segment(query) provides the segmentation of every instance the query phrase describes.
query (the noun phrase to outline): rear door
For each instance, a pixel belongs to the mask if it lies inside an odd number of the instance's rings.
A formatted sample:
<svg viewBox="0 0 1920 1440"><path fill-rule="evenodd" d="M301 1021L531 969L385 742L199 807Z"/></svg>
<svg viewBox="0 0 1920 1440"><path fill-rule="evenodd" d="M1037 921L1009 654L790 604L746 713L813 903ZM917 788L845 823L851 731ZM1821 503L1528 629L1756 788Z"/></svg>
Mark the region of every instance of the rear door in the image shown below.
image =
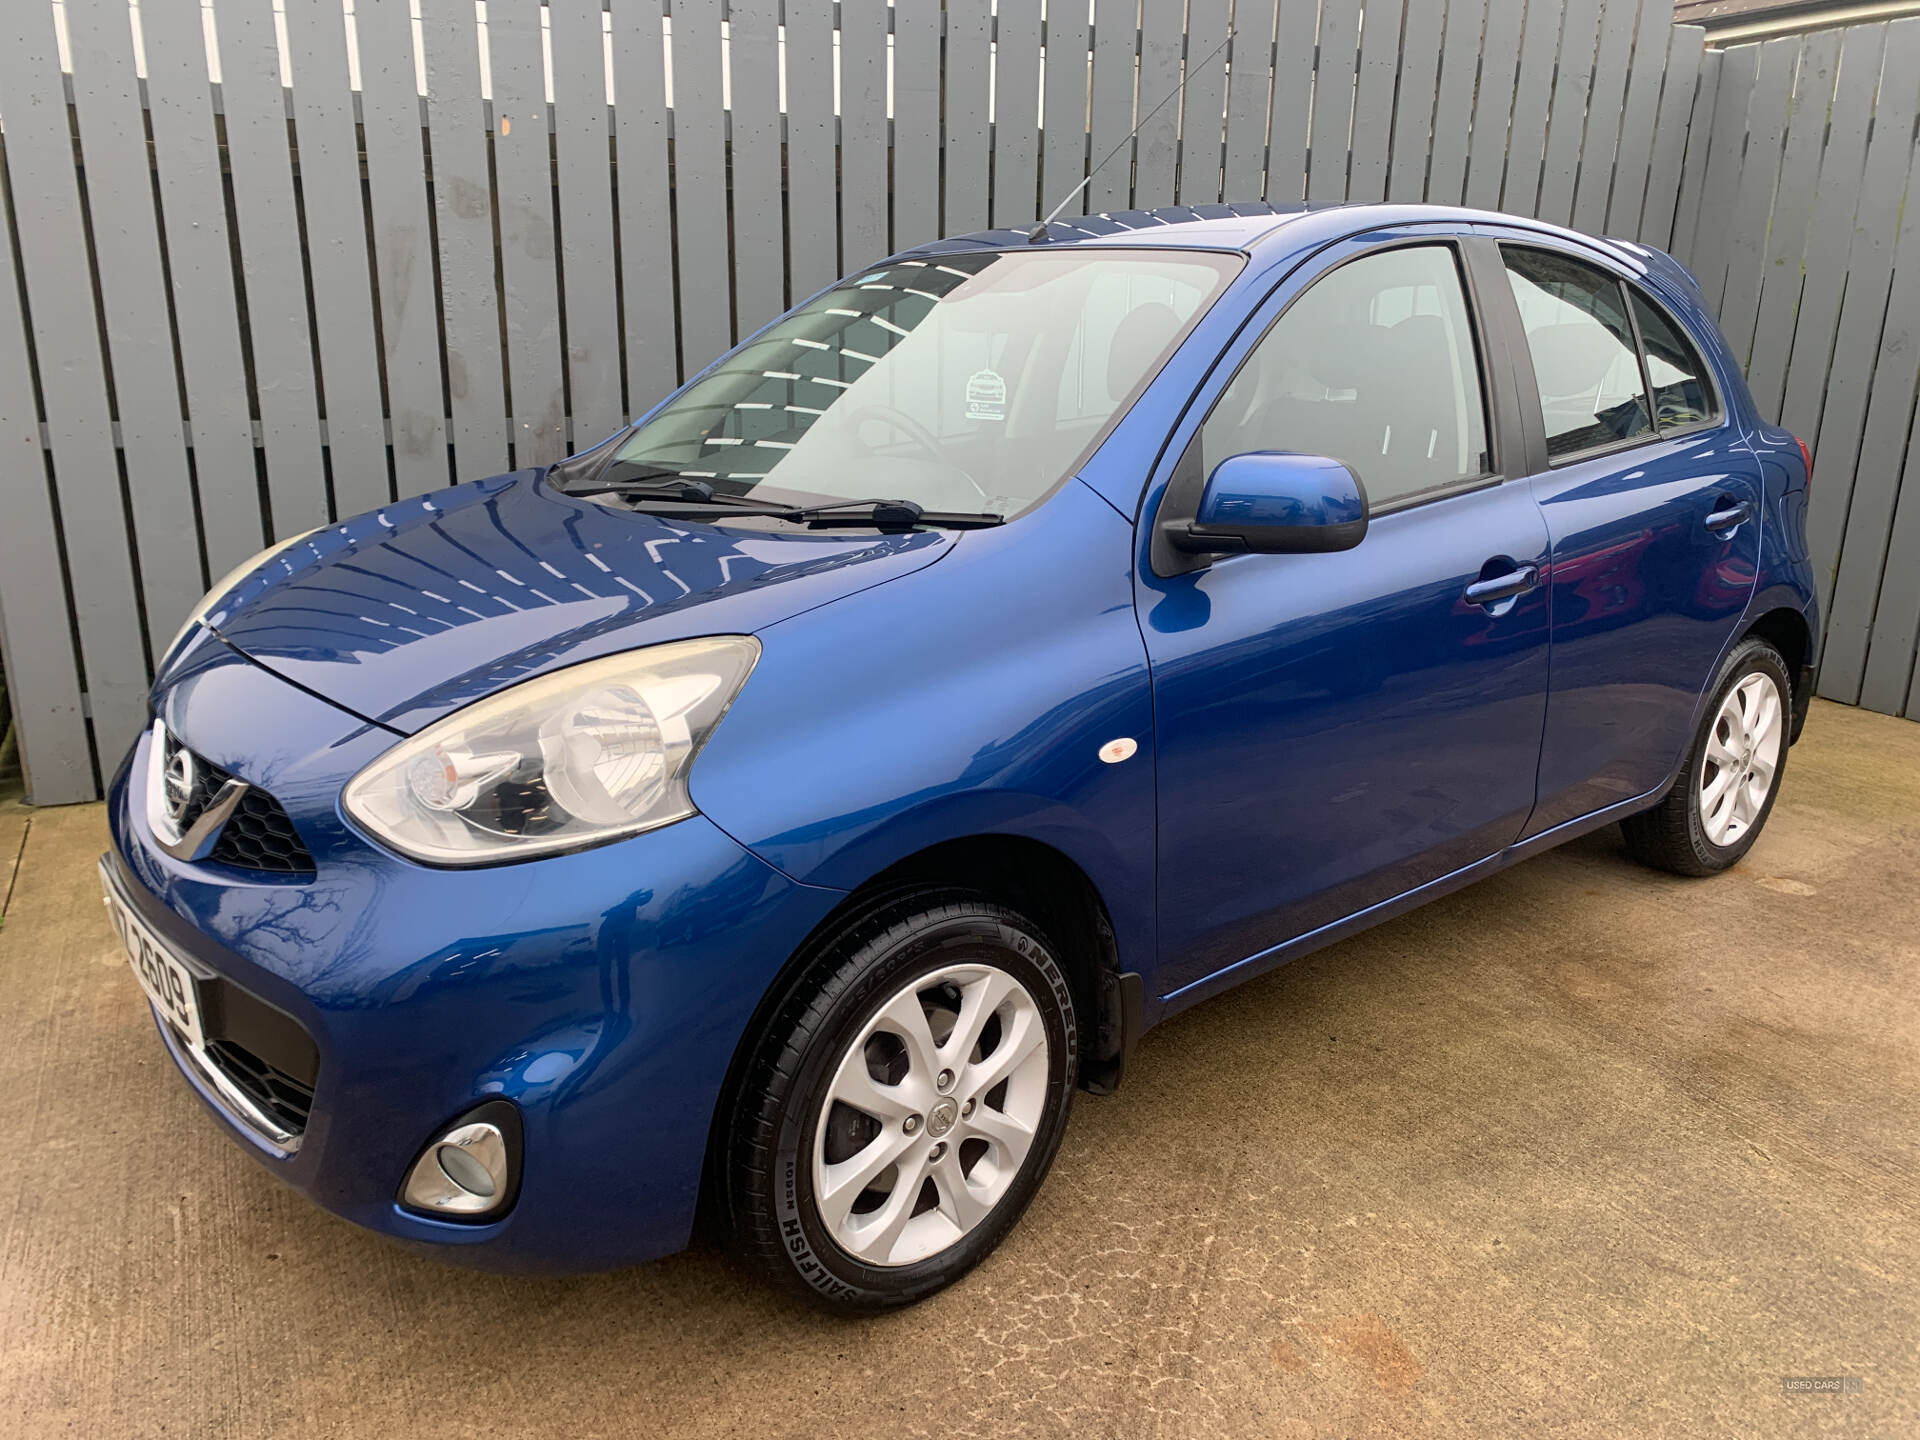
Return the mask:
<svg viewBox="0 0 1920 1440"><path fill-rule="evenodd" d="M1145 510L1136 599L1154 680L1163 994L1174 993L1496 854L1517 838L1531 810L1547 684L1546 529L1520 466L1508 473L1506 454L1520 449L1505 362L1488 364L1459 247L1453 238L1415 230L1361 236L1316 259L1272 296L1207 383L1167 452L1181 457ZM1151 543L1154 524L1184 524L1208 473L1230 455L1276 448L1336 456L1367 486L1374 516L1363 543L1346 553L1220 556L1194 562Z"/></svg>
<svg viewBox="0 0 1920 1440"><path fill-rule="evenodd" d="M1507 286L1488 286L1489 323L1508 326L1530 435L1532 482L1551 539L1552 676L1531 835L1645 794L1666 780L1690 741L1696 704L1751 597L1759 563L1761 482L1759 467L1723 402L1724 389L1678 322L1651 292L1593 256L1543 245L1538 235L1490 228Z"/></svg>

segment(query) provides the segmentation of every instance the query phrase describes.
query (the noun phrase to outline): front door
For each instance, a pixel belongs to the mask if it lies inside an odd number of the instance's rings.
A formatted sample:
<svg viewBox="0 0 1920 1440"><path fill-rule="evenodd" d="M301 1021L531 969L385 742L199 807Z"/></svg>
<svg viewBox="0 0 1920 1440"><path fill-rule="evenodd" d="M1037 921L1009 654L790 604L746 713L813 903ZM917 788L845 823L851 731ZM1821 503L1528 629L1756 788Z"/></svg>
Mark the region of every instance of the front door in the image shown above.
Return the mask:
<svg viewBox="0 0 1920 1440"><path fill-rule="evenodd" d="M1502 243L1500 251L1525 345L1518 367L1535 382L1546 455L1532 486L1550 532L1553 670L1535 811L1527 833L1540 832L1646 794L1668 778L1691 741L1697 704L1752 594L1759 566L1761 484L1758 462L1728 417L1710 372L1678 323L1650 293L1582 258L1534 245Z"/></svg>
<svg viewBox="0 0 1920 1440"><path fill-rule="evenodd" d="M1531 810L1548 679L1547 530L1524 479L1505 481L1488 421L1489 388L1459 253L1451 242L1360 245L1316 279L1269 303L1282 311L1213 402L1159 504L1174 511L1222 459L1243 452L1280 449L1339 457L1365 484L1375 517L1361 545L1341 554L1223 556L1184 574L1162 556L1140 567L1139 609L1153 673L1159 810L1159 910L1164 995L1494 855L1518 838ZM1493 371L1497 415L1510 398Z"/></svg>

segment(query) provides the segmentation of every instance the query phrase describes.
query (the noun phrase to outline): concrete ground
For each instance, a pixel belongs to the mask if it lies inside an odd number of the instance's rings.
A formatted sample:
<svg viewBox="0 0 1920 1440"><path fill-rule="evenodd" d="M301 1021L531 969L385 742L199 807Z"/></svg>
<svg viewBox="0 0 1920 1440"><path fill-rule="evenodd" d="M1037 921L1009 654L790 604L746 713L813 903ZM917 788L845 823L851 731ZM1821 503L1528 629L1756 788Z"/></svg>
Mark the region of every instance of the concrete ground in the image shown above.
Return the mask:
<svg viewBox="0 0 1920 1440"><path fill-rule="evenodd" d="M1080 1102L1054 1172L1021 1227L975 1277L910 1312L866 1323L836 1323L778 1295L709 1249L610 1276L546 1281L484 1277L420 1258L322 1213L248 1160L174 1075L105 922L92 865L105 837L100 807L0 812L0 896L17 857L0 952L0 1432L10 1435L857 1436L1741 1436L1920 1435L1920 725L1821 704L1791 762L1771 828L1741 867L1713 881L1683 881L1636 868L1609 829L1212 1001L1148 1036L1118 1097ZM1858 1376L1858 1394L1786 1397L1786 1376Z"/></svg>

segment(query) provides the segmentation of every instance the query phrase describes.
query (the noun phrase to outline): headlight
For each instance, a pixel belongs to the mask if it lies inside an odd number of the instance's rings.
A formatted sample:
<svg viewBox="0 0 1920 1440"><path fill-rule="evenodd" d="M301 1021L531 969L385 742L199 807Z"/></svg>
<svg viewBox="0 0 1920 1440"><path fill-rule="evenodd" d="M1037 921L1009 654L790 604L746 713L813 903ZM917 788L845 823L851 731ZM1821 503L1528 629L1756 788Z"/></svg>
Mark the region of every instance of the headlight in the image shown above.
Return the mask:
<svg viewBox="0 0 1920 1440"><path fill-rule="evenodd" d="M385 753L349 782L342 797L349 815L381 841L411 858L442 865L484 865L588 846L677 821L695 813L687 783L692 761L744 683L760 653L759 641L747 636L722 636L665 644L571 667L518 685L433 724Z"/></svg>
<svg viewBox="0 0 1920 1440"><path fill-rule="evenodd" d="M162 660L174 651L193 628L199 624L223 596L256 568L326 527L322 526L283 540L259 552L221 577L206 593L190 613L161 656Z"/></svg>

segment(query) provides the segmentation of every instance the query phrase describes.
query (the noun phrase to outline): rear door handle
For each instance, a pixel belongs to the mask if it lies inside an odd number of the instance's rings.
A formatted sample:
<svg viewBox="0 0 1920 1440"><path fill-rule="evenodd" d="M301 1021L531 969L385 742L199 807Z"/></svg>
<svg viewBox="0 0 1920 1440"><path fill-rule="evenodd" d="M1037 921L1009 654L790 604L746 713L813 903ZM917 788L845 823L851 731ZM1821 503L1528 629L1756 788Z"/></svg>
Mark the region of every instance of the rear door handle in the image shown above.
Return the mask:
<svg viewBox="0 0 1920 1440"><path fill-rule="evenodd" d="M1753 514L1753 505L1747 501L1738 501L1715 510L1706 517L1704 523L1709 530L1717 533L1731 530L1751 518Z"/></svg>
<svg viewBox="0 0 1920 1440"><path fill-rule="evenodd" d="M1466 601L1476 605L1491 606L1512 598L1534 588L1539 582L1539 571L1536 565L1528 564L1504 575L1482 580L1468 586L1465 592Z"/></svg>

